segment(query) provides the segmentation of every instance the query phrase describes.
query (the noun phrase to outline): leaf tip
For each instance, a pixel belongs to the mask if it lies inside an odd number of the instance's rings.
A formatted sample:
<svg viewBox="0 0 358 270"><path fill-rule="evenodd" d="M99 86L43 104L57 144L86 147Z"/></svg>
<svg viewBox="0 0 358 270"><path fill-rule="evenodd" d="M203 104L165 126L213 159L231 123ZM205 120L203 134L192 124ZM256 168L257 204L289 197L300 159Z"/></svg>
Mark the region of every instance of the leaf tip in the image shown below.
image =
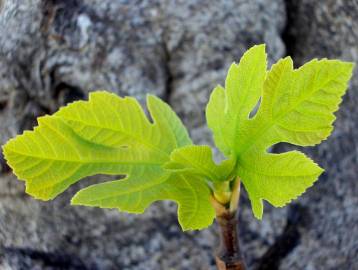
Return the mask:
<svg viewBox="0 0 358 270"><path fill-rule="evenodd" d="M319 176L326 171L325 170L325 169L317 165L318 167L318 173L317 171L318 175Z"/></svg>
<svg viewBox="0 0 358 270"><path fill-rule="evenodd" d="M148 106L148 108L150 108L154 106L156 106L156 104L161 103L165 103L165 105L167 105L166 102L165 102L155 95L151 94L147 94L146 97L146 102Z"/></svg>
<svg viewBox="0 0 358 270"><path fill-rule="evenodd" d="M83 193L81 192L87 189L85 188L79 191L71 198L70 203L72 205L85 205L84 202L84 200L80 197L82 197L81 193Z"/></svg>
<svg viewBox="0 0 358 270"><path fill-rule="evenodd" d="M234 61L235 62L232 62L228 70L228 74L235 73L235 72L239 72L239 64Z"/></svg>
<svg viewBox="0 0 358 270"><path fill-rule="evenodd" d="M356 63L354 62L344 62L347 66L350 76L352 76L354 70L356 66Z"/></svg>
<svg viewBox="0 0 358 270"><path fill-rule="evenodd" d="M260 43L262 44L257 44L251 47L252 48L256 48L261 50L265 50L266 48L266 44L264 43Z"/></svg>
<svg viewBox="0 0 358 270"><path fill-rule="evenodd" d="M259 220L262 220L263 214L263 203L262 199L255 199L251 200L251 201L253 213L255 218Z"/></svg>
<svg viewBox="0 0 358 270"><path fill-rule="evenodd" d="M75 194L74 197L71 198L70 203L72 205L79 205L78 199L76 198L77 194Z"/></svg>
<svg viewBox="0 0 358 270"><path fill-rule="evenodd" d="M256 53L263 54L266 56L266 44L264 43L260 44L257 44L248 49L244 54L244 55L252 53Z"/></svg>
<svg viewBox="0 0 358 270"><path fill-rule="evenodd" d="M179 224L183 232L192 231L198 231L203 230L207 228L213 223L214 219L214 216L211 221L208 224L204 225L200 224L202 225L193 225L185 224L179 221Z"/></svg>

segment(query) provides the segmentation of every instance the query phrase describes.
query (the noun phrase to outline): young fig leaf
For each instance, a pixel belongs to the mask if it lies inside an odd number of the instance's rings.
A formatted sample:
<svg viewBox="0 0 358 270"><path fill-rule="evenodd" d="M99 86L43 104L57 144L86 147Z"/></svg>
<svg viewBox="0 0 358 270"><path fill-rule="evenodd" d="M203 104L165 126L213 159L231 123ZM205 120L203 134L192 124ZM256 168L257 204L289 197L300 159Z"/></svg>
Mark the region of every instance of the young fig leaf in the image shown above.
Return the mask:
<svg viewBox="0 0 358 270"><path fill-rule="evenodd" d="M208 226L213 222L214 212L209 201L209 187L200 179L186 179L185 176L169 172L162 169L162 165L169 161L171 152L178 147L190 145L191 141L185 128L170 107L159 99L148 95L147 105L154 123L149 121L138 102L133 98L128 97L124 98L103 91L91 93L88 101L77 101L61 109L52 116L45 116L38 119L39 125L32 131L25 131L24 134L12 139L3 147L6 160L18 177L26 182L26 192L36 198L46 200L52 199L74 183L87 176L99 174L127 175L126 179L91 186L81 191L74 197L72 202L76 204L116 208L124 211L140 213L153 201L164 199L173 200L179 203L178 215L183 229L200 229Z"/></svg>
<svg viewBox="0 0 358 270"><path fill-rule="evenodd" d="M250 198L254 214L257 218L261 219L263 212L262 199L277 207L283 206L301 194L316 181L318 177L323 171L320 167L302 153L295 151L279 154L272 154L267 152L268 148L280 142L285 142L302 146L311 146L319 143L328 137L333 129L332 124L335 119L334 113L337 109L352 74L353 64L336 60L313 60L298 69L294 69L291 58L287 57L279 61L271 67L270 71L266 75L266 57L264 44L253 47L245 53L239 64L233 64L230 68L227 76L225 88L219 86L213 91L206 109L207 122L213 133L216 145L222 150L224 154L236 157L236 173L241 178ZM253 117L249 117L257 104L261 96L259 109Z"/></svg>

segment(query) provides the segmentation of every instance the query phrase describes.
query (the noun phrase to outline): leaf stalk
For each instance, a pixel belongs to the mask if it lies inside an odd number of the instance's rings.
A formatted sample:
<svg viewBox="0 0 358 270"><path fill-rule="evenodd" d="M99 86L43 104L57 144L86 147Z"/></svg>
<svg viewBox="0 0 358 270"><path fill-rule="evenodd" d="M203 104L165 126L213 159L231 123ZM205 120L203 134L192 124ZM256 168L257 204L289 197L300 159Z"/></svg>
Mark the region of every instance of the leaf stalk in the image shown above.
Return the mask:
<svg viewBox="0 0 358 270"><path fill-rule="evenodd" d="M229 206L230 212L235 212L238 208L240 195L241 187L240 189L241 183L240 178L237 176L233 182L232 188L232 192L230 200L230 208Z"/></svg>
<svg viewBox="0 0 358 270"><path fill-rule="evenodd" d="M231 184L230 193L230 197L229 201L224 204L217 200L215 194L211 198L211 202L215 210L216 214L216 220L219 226L220 236L220 244L218 249L216 253L216 262L218 270L245 270L246 268L243 257L241 253L238 236L238 206L240 194L240 184L241 182L239 177L236 177L234 181Z"/></svg>

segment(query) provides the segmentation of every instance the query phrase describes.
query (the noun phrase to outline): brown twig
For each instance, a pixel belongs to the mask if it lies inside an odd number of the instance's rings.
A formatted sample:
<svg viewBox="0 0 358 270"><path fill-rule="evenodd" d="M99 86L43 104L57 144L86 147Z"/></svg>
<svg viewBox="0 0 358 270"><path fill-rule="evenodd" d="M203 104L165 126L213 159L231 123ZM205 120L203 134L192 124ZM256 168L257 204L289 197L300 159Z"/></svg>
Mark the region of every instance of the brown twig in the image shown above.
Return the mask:
<svg viewBox="0 0 358 270"><path fill-rule="evenodd" d="M216 262L218 270L245 270L246 268L240 249L238 237L238 221L237 214L238 204L240 193L240 179L236 178L234 183L232 187L232 192L230 202L228 208L221 204L213 197L211 197L211 202L216 212L216 219L219 226L220 232L220 245L217 251L216 256Z"/></svg>

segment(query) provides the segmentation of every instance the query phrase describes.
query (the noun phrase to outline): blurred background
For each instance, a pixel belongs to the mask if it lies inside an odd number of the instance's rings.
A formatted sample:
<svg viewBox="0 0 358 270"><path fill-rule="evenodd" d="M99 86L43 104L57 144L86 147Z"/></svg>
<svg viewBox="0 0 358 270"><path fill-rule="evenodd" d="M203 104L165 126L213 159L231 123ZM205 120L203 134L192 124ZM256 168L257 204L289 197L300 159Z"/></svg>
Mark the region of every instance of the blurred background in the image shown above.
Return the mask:
<svg viewBox="0 0 358 270"><path fill-rule="evenodd" d="M38 116L52 113L70 101L86 98L90 90L105 89L123 95L135 96L142 101L147 93L155 94L169 102L184 121L196 143L212 143L211 135L205 126L204 108L213 87L224 82L226 72L231 62L239 60L244 51L254 44L266 43L270 65L283 56L291 55L297 67L312 58L336 58L358 62L358 0L299 0L188 0L184 1L154 0L149 1L119 0L0 0L0 145L19 133L34 126ZM24 182L17 181L0 154L0 269L141 269L145 270L172 269L216 269L213 254L218 238L215 225L203 231L182 233L176 219L176 206L168 202L155 203L144 215L130 215L113 210L69 206L70 198L79 188L100 180L101 177L91 177L75 185L64 194L50 202L37 201L24 194ZM345 96L331 137L319 146L303 150L326 169L320 180L301 197L285 208L274 209L266 203L263 221L254 220L246 193L240 199L240 240L249 269L305 269L309 270L358 269L358 75L356 70L350 88ZM272 151L285 151L293 146L277 145Z"/></svg>

